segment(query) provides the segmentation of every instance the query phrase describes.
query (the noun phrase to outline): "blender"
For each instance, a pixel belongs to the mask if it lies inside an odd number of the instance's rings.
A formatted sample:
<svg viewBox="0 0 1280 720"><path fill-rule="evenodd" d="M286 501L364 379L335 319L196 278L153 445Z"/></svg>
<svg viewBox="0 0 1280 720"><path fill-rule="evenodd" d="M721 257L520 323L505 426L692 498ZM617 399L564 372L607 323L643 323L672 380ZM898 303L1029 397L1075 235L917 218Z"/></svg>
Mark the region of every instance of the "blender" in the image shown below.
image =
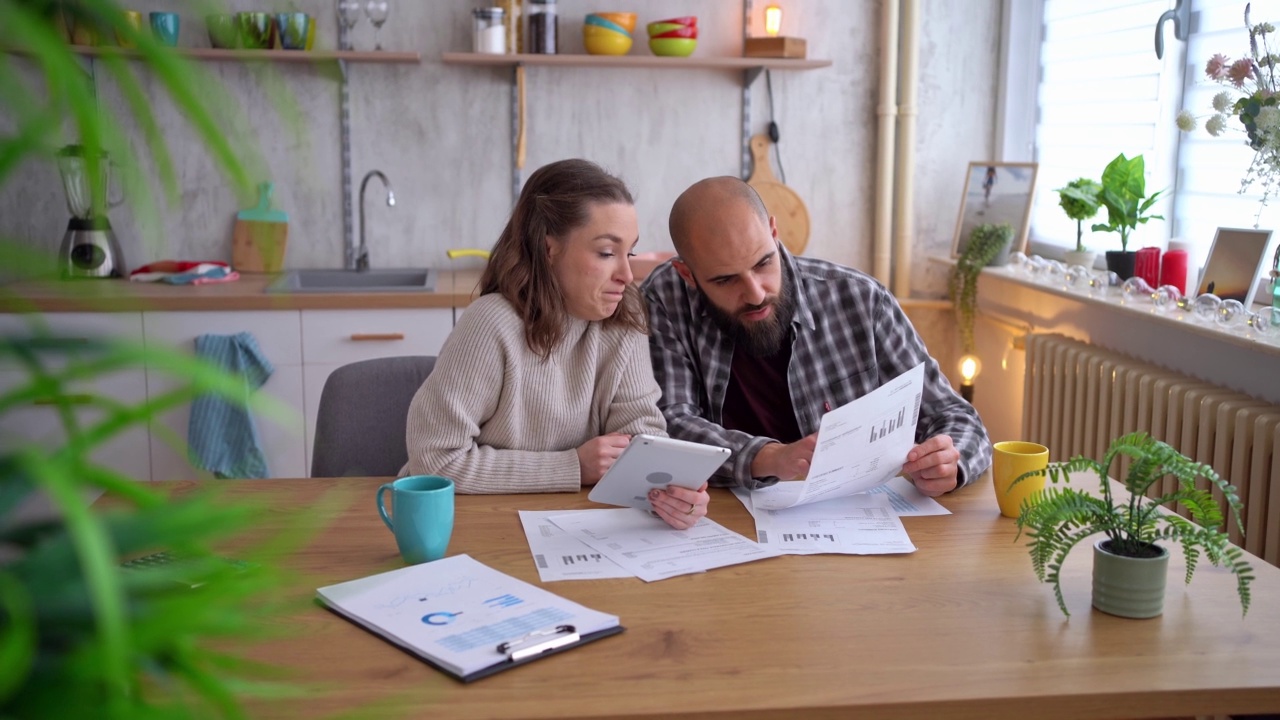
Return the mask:
<svg viewBox="0 0 1280 720"><path fill-rule="evenodd" d="M80 145L68 145L57 153L57 162L66 194L67 205L71 215L62 243L59 256L60 273L65 278L96 278L123 277L126 271L123 254L105 213L108 208L118 206L123 200L123 196L112 201L108 196L111 179L111 162L105 152L97 151L97 182L91 181L88 153L92 151Z"/></svg>

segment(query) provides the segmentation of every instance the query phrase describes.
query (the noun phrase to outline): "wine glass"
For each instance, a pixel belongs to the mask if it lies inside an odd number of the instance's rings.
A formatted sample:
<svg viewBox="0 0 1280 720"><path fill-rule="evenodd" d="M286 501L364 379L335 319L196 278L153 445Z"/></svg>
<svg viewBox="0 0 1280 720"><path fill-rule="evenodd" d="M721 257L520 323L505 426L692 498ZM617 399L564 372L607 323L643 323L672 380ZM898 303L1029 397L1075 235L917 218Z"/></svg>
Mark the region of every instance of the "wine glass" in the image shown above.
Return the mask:
<svg viewBox="0 0 1280 720"><path fill-rule="evenodd" d="M375 50L379 51L384 50L380 42L379 33L380 29L388 18L390 7L388 0L369 0L365 5L365 12L375 29Z"/></svg>
<svg viewBox="0 0 1280 720"><path fill-rule="evenodd" d="M347 44L347 49L351 49L352 43L350 36L350 32L360 20L361 4L360 0L337 0L337 13L339 21L346 28L348 37Z"/></svg>

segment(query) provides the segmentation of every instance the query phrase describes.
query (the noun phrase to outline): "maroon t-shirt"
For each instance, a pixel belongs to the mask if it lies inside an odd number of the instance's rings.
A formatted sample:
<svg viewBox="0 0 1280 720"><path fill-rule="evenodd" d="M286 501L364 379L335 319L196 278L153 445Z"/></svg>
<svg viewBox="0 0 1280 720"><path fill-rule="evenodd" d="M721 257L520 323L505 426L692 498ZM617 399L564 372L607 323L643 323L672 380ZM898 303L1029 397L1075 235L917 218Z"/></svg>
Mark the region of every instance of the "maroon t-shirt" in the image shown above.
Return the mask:
<svg viewBox="0 0 1280 720"><path fill-rule="evenodd" d="M778 354L760 359L737 349L733 353L730 376L722 408L722 424L726 429L738 430L752 435L769 437L784 443L794 442L802 438L795 416L787 379L787 370L791 356L791 344L785 341Z"/></svg>

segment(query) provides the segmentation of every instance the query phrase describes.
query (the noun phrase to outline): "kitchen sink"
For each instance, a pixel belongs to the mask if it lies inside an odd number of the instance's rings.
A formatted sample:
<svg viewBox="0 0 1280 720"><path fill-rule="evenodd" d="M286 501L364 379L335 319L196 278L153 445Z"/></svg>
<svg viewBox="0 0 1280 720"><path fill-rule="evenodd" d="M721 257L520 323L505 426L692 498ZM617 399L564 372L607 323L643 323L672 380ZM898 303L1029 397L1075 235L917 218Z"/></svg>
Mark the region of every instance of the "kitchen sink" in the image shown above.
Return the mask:
<svg viewBox="0 0 1280 720"><path fill-rule="evenodd" d="M374 269L362 271L331 269L301 269L286 272L267 286L265 290L269 293L305 293L428 292L435 290L437 272L432 269Z"/></svg>

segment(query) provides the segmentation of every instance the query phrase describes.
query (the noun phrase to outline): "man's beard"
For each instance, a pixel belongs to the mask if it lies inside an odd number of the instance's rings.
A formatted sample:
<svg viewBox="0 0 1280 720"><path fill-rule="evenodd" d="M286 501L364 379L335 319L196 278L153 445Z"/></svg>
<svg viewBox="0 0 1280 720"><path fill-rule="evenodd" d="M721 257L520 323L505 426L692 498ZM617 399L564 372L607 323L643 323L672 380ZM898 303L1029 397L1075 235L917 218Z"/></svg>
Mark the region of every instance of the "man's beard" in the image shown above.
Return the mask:
<svg viewBox="0 0 1280 720"><path fill-rule="evenodd" d="M762 304L739 307L736 312L729 312L717 306L703 293L702 297L713 320L720 330L733 338L735 345L754 357L769 357L777 354L789 337L790 326L795 310L795 300L791 279L784 264L782 271L781 291L776 295L768 296ZM772 306L773 311L766 319L758 321L744 321L740 319L741 314L758 310L767 306Z"/></svg>

